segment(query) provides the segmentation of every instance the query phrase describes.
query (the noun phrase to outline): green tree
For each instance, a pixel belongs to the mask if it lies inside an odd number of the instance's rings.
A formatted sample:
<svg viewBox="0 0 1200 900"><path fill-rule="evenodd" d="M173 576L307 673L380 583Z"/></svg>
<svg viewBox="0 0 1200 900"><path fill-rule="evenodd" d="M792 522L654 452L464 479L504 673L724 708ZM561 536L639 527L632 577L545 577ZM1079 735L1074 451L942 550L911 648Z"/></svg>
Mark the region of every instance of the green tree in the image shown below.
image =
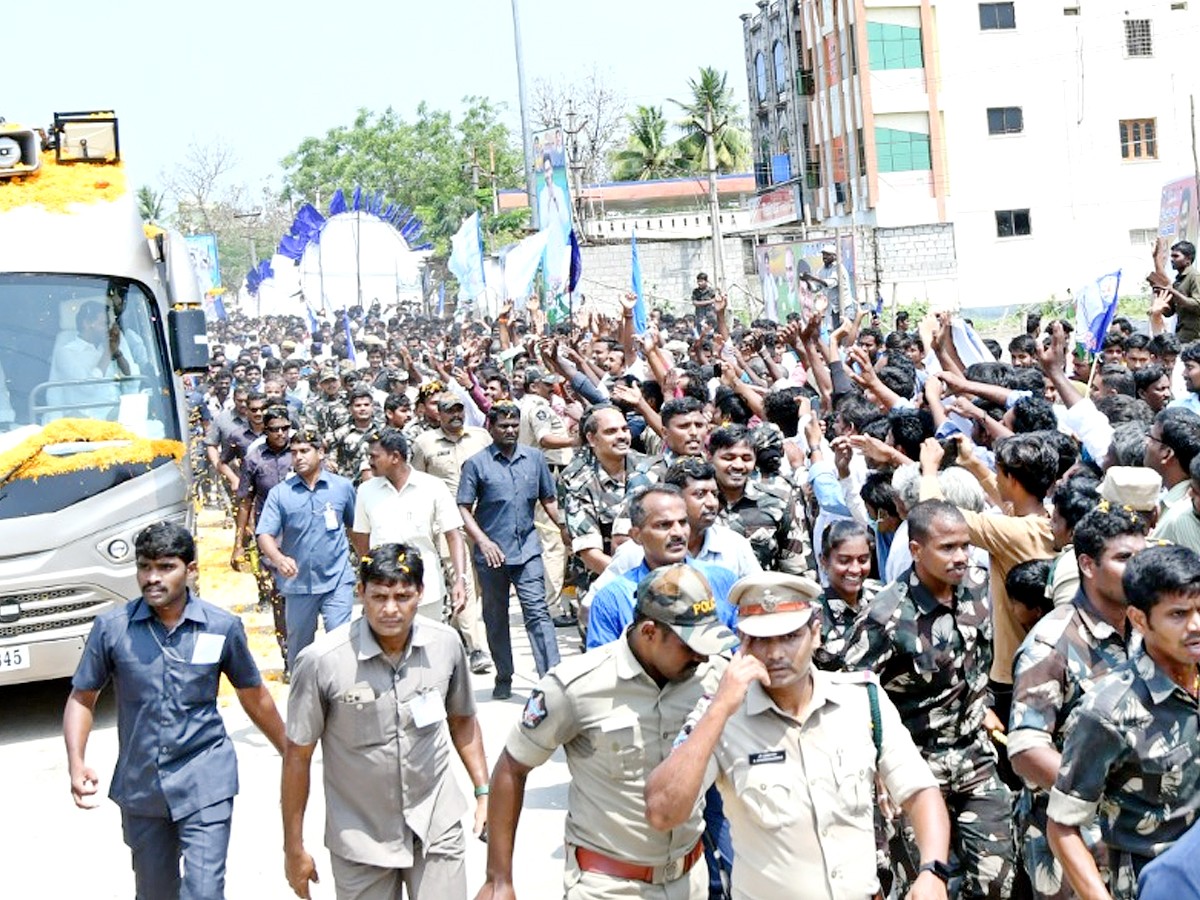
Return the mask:
<svg viewBox="0 0 1200 900"><path fill-rule="evenodd" d="M422 102L413 121L406 121L390 107L380 115L360 108L352 125L332 128L322 137L309 137L281 161L285 171L284 198L296 202L312 202L321 209L338 188L348 191L360 185L365 193L382 192L387 200L410 208L425 225L424 235L440 256L449 252L449 240L465 216L478 209L484 216L485 228L492 235L491 225L511 227L510 218L491 224L490 180L500 189L523 185L522 158L507 127L500 120L501 108L482 97L466 97L462 116L456 120L448 111L432 109ZM492 155L495 159L495 173L489 172Z"/></svg>
<svg viewBox="0 0 1200 900"><path fill-rule="evenodd" d="M688 79L691 97L685 101L671 100L684 113L684 118L678 123L684 134L677 143L677 152L690 172L706 172L708 168L705 140L710 120L713 137L717 171L721 173L741 172L748 169L750 158L750 139L741 119L732 88L728 86L727 74L710 67L702 67L697 78Z"/></svg>
<svg viewBox="0 0 1200 900"><path fill-rule="evenodd" d="M142 185L137 189L136 196L139 214L144 222L161 222L165 209L166 192L158 191L147 185Z"/></svg>
<svg viewBox="0 0 1200 900"><path fill-rule="evenodd" d="M612 167L614 178L622 181L645 180L669 177L678 174L679 164L676 146L666 139L667 122L660 107L638 105L635 113L628 116L629 135L624 149L613 154Z"/></svg>

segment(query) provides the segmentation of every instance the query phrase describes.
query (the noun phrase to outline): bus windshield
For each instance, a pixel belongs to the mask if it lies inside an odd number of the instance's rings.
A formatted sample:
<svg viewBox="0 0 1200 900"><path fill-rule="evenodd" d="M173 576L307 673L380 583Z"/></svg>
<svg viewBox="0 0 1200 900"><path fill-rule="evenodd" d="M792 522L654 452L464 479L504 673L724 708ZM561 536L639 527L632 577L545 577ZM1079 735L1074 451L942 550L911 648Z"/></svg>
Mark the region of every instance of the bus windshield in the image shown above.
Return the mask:
<svg viewBox="0 0 1200 900"><path fill-rule="evenodd" d="M140 438L180 440L161 317L152 297L139 283L120 278L50 274L0 274L0 431L25 433L60 418L81 418L116 422ZM0 445L9 443L2 435Z"/></svg>

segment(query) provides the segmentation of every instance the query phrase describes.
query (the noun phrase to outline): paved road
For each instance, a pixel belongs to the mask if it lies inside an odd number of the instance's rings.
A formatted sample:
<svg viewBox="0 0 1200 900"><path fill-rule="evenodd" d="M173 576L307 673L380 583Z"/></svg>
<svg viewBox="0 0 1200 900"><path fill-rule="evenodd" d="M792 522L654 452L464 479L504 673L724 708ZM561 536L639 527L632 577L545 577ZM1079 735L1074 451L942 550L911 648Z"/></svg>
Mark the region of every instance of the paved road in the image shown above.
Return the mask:
<svg viewBox="0 0 1200 900"><path fill-rule="evenodd" d="M76 809L71 799L60 727L62 709L70 683L61 681L0 688L0 842L0 894L14 899L84 897L94 900L133 897L133 881L117 808L109 800L90 812ZM293 897L283 877L282 834L278 810L280 758L249 721L231 693L220 700L223 715L238 751L241 792L235 803L232 842L228 863L227 897L232 900ZM515 868L518 896L536 899L560 895L563 863L562 842L568 775L561 751L550 762L531 773L517 843ZM473 677L490 768L521 709L535 674L520 618L514 614L512 631L518 672L511 702L491 701L491 676ZM313 887L313 898L334 898L327 852L323 849L323 801L319 750L304 834L324 882ZM108 694L102 696L87 758L101 776L101 792L106 791L116 757L115 705ZM470 838L466 855L470 894L482 884L486 847ZM576 652L578 637L561 628L558 634L565 653ZM266 630L266 615L245 613L249 629ZM470 782L456 757L452 757L463 790L469 798ZM282 712L286 709L286 685L271 683ZM276 663L264 658L264 672ZM205 599L223 601L206 590Z"/></svg>

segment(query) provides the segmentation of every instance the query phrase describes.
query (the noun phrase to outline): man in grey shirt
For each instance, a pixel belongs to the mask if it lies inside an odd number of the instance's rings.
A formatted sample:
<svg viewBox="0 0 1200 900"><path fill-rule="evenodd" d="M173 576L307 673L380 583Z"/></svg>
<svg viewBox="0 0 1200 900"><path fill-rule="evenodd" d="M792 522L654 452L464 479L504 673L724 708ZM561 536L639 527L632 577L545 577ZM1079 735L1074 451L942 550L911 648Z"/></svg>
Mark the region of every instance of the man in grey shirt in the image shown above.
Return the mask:
<svg viewBox="0 0 1200 900"><path fill-rule="evenodd" d="M481 833L487 814L488 773L465 654L458 634L446 625L415 615L423 592L424 566L417 548L392 542L373 548L361 561L358 594L363 606L363 617L318 639L298 656L290 692L282 787L285 869L290 886L300 897L309 897L309 882L318 880L315 863L303 845L303 819L309 793L311 762L319 739L323 749L324 788L327 808L325 842L330 851L337 897L370 900L402 896L466 900L462 815L468 808L448 766L451 743L476 787L475 834Z"/></svg>

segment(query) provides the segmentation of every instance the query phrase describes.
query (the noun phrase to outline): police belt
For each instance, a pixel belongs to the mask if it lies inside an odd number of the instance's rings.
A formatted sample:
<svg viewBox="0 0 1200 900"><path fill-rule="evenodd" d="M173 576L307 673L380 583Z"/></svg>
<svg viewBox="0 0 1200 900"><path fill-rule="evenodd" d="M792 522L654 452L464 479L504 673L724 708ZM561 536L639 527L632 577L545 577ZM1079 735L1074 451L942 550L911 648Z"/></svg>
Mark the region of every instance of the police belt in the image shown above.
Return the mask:
<svg viewBox="0 0 1200 900"><path fill-rule="evenodd" d="M621 878L654 884L658 884L677 880L687 873L703 855L703 841L697 841L696 845L684 856L661 866L651 866L632 863L616 859L583 847L576 846L574 850L577 863L581 870Z"/></svg>

